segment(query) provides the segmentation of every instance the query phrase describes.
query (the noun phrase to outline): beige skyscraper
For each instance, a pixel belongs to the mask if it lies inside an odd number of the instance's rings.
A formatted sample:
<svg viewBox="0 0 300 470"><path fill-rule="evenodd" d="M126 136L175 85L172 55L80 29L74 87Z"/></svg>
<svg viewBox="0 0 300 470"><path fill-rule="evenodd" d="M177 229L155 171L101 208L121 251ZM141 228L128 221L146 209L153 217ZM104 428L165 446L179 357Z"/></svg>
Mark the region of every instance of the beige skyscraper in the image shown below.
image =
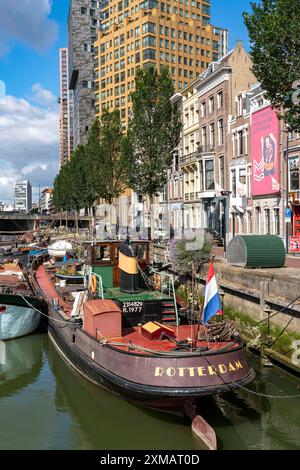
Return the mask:
<svg viewBox="0 0 300 470"><path fill-rule="evenodd" d="M210 22L210 0L167 0L163 1L149 0L144 1L132 0L105 0L100 3L100 16L101 22L97 40L94 47L95 61L96 115L101 115L104 109L111 110L118 107L121 113L122 127L126 127L129 119L131 106L130 97L135 85L134 80L136 69L154 64L159 70L164 64L168 66L177 91L181 90L204 71L208 64L226 54L228 49L228 34L226 30L212 26Z"/></svg>

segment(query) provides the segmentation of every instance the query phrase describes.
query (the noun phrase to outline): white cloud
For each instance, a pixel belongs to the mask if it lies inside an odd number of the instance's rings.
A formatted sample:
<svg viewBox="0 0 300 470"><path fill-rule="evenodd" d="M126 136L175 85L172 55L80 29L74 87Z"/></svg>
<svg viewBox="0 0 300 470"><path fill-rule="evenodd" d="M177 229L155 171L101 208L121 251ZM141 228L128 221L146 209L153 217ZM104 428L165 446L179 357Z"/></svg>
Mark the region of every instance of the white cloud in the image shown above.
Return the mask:
<svg viewBox="0 0 300 470"><path fill-rule="evenodd" d="M20 99L8 95L3 103L0 102L0 201L11 202L13 197L13 184L14 180L28 178L35 187L52 185L52 181L58 170L59 158L59 118L58 107L51 107L52 93L44 89L39 85L38 92L42 91L40 103L44 105L48 102L49 107L34 105L24 99Z"/></svg>
<svg viewBox="0 0 300 470"><path fill-rule="evenodd" d="M49 18L51 12L52 0L0 0L0 57L7 54L15 41L19 41L28 45L39 51L43 51L52 46L58 36L58 27L57 22Z"/></svg>
<svg viewBox="0 0 300 470"><path fill-rule="evenodd" d="M32 92L33 92L30 98L30 100L39 105L47 107L53 109L57 108L57 99L53 93L51 91L44 88L43 89L42 85L39 83L32 85Z"/></svg>

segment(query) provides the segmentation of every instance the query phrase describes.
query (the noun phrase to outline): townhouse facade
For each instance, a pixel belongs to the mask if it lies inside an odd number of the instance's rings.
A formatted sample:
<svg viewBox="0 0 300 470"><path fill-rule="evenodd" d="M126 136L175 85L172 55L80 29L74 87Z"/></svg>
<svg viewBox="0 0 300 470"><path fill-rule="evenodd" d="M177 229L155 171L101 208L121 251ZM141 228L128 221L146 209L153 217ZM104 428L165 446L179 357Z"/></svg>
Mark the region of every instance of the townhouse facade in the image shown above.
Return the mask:
<svg viewBox="0 0 300 470"><path fill-rule="evenodd" d="M237 115L237 106L241 106L239 95L245 102L246 92L256 80L251 71L251 60L239 41L234 49L220 60L210 64L206 71L199 77L182 90L178 99L181 110L183 126L181 144L177 150L173 163L173 172L177 177L175 182L173 177L168 185L168 189L171 219L180 220L183 227L195 231L200 228L204 228L223 237L230 232L226 215L229 205L240 207L240 200L230 201L229 193L232 189L232 176L229 166L232 160L229 135L232 131L233 117ZM243 132L243 139L249 142L247 126ZM240 176L241 182L244 182L244 174L241 167ZM237 130L234 135L237 143L240 135ZM177 216L173 215L173 207L176 203Z"/></svg>

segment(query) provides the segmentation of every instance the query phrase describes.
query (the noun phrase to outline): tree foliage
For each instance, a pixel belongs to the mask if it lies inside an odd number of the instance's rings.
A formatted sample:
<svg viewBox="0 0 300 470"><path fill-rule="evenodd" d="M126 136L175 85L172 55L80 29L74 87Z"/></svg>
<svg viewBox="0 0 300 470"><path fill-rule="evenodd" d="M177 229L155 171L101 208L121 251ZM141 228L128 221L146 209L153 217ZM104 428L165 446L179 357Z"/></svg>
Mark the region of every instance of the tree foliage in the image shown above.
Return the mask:
<svg viewBox="0 0 300 470"><path fill-rule="evenodd" d="M188 240L184 239L180 240L173 240L170 246L170 259L172 263L173 270L179 274L184 275L192 273L193 268L195 272L199 272L203 266L203 264L208 262L210 260L212 248L212 244L205 238L203 239L203 243L200 249L191 249L197 240L196 238L193 240Z"/></svg>
<svg viewBox="0 0 300 470"><path fill-rule="evenodd" d="M91 127L87 144L85 146L79 145L74 152L70 161L63 165L54 181L54 204L57 210L76 210L86 207L90 207L97 198L102 198L111 205L114 198L118 197L126 187L127 177L127 172L126 157L122 151L124 138L121 127L119 111L115 109L112 113L106 112L102 115L101 120L96 119Z"/></svg>
<svg viewBox="0 0 300 470"><path fill-rule="evenodd" d="M129 168L129 180L132 189L141 194L147 195L151 198L157 192L162 191L167 181L167 169L171 162L173 149L179 144L181 125L180 111L172 107L170 99L174 93L174 87L168 69L164 67L159 75L154 65L137 71L135 82L135 91L132 95L132 108L133 116L129 126L128 134L124 144L124 151L127 155L127 161Z"/></svg>
<svg viewBox="0 0 300 470"><path fill-rule="evenodd" d="M300 5L299 0L262 0L258 3L251 2L252 13L244 13L244 19L249 32L250 40L252 44L251 53L253 64L253 72L261 84L273 106L284 111L284 119L292 130L300 131L300 102L299 98L300 92L297 88L300 84Z"/></svg>
<svg viewBox="0 0 300 470"><path fill-rule="evenodd" d="M122 152L123 144L125 137L122 131L120 119L120 111L117 109L111 112L104 111L99 122L98 118L92 126L88 141L86 148L87 160L90 171L88 180L90 187L94 189L96 197L103 199L110 204L123 192L126 187L127 181L127 156Z"/></svg>

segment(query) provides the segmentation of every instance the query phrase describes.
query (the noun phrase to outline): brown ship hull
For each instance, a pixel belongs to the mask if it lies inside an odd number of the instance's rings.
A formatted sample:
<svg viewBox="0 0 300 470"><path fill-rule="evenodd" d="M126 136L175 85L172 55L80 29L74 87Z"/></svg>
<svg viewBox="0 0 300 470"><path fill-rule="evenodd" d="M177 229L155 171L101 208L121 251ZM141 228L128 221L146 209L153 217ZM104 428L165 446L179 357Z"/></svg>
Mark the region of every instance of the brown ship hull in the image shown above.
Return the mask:
<svg viewBox="0 0 300 470"><path fill-rule="evenodd" d="M181 408L186 400L199 397L227 392L250 383L254 377L254 371L248 366L242 346L225 352L215 352L206 356L198 354L192 356L188 353L175 357L163 357L123 351L111 346L102 344L73 323L62 328L55 320L63 321L63 317L49 305L50 312L49 331L50 338L59 352L67 362L88 380L128 400L165 411L169 411Z"/></svg>

